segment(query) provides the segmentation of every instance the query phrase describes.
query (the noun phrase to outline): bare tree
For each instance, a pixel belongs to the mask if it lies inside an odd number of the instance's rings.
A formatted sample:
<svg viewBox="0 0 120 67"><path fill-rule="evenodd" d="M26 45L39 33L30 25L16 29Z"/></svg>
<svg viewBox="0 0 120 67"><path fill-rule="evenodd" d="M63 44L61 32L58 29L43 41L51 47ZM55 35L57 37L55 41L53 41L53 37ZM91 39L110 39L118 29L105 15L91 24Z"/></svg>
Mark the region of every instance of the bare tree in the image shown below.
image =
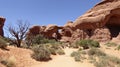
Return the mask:
<svg viewBox="0 0 120 67"><path fill-rule="evenodd" d="M8 30L10 34L12 37L13 38L15 39L11 40L17 47L21 47L21 43L22 41L26 36L26 32L28 31L30 24L28 22L24 22L24 24L22 20L19 20L17 24L14 26L13 25L8 27Z"/></svg>

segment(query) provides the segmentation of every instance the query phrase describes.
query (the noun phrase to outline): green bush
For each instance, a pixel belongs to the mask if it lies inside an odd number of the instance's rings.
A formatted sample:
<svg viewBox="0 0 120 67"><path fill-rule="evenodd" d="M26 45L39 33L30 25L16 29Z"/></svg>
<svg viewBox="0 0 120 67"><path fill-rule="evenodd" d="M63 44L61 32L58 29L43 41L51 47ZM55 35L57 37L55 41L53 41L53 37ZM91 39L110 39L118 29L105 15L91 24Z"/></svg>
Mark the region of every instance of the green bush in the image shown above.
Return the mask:
<svg viewBox="0 0 120 67"><path fill-rule="evenodd" d="M2 58L2 60L0 62L6 66L7 67L16 67L15 62L16 64L16 60L14 56L12 56L8 58Z"/></svg>
<svg viewBox="0 0 120 67"><path fill-rule="evenodd" d="M114 67L118 66L119 67L118 65L120 65L120 59L116 57L110 56L102 56L98 62L97 62L93 64L97 67Z"/></svg>
<svg viewBox="0 0 120 67"><path fill-rule="evenodd" d="M107 42L109 43L104 44L109 47L113 47L117 46L117 44L112 42Z"/></svg>
<svg viewBox="0 0 120 67"><path fill-rule="evenodd" d="M46 39L41 35L35 35L37 36L33 36L31 39L33 44L41 44L46 43Z"/></svg>
<svg viewBox="0 0 120 67"><path fill-rule="evenodd" d="M120 45L115 49L120 50Z"/></svg>
<svg viewBox="0 0 120 67"><path fill-rule="evenodd" d="M79 48L79 45L75 43L72 43L70 46L70 47L75 48Z"/></svg>
<svg viewBox="0 0 120 67"><path fill-rule="evenodd" d="M76 55L80 55L80 52L76 51L74 51L71 53L71 57L75 57Z"/></svg>
<svg viewBox="0 0 120 67"><path fill-rule="evenodd" d="M7 43L1 36L0 38L0 48L5 49L6 49L7 45L6 43Z"/></svg>
<svg viewBox="0 0 120 67"><path fill-rule="evenodd" d="M81 56L80 55L76 55L74 58L76 62L77 60L77 62L81 61Z"/></svg>
<svg viewBox="0 0 120 67"><path fill-rule="evenodd" d="M92 48L88 51L88 55L91 56L106 56L106 54L100 50L96 48Z"/></svg>
<svg viewBox="0 0 120 67"><path fill-rule="evenodd" d="M100 45L98 41L93 41L93 39L90 43L90 46L93 47L100 47Z"/></svg>
<svg viewBox="0 0 120 67"><path fill-rule="evenodd" d="M60 49L58 49L57 52L57 54L62 55L66 54L65 53L64 50Z"/></svg>
<svg viewBox="0 0 120 67"><path fill-rule="evenodd" d="M71 57L74 57L75 61L81 61L82 59L81 52L79 51L75 51L71 53Z"/></svg>
<svg viewBox="0 0 120 67"><path fill-rule="evenodd" d="M77 41L76 44L77 44L82 47L84 48L82 49L88 49L89 48L89 44L88 40L79 40L81 41Z"/></svg>
<svg viewBox="0 0 120 67"><path fill-rule="evenodd" d="M44 46L37 46L33 48L34 53L32 54L32 58L36 59L38 61L47 61L51 59L50 54L51 54L49 50L49 49Z"/></svg>
<svg viewBox="0 0 120 67"><path fill-rule="evenodd" d="M76 42L76 44L77 44L82 47L84 48L82 49L87 49L93 47L100 47L100 46L99 42L91 40L87 39L89 40L81 40Z"/></svg>
<svg viewBox="0 0 120 67"><path fill-rule="evenodd" d="M61 48L60 45L61 44L56 43L52 43L51 46L51 48L57 49L56 50Z"/></svg>
<svg viewBox="0 0 120 67"><path fill-rule="evenodd" d="M52 55L56 55L56 50L53 48L49 48L49 50Z"/></svg>
<svg viewBox="0 0 120 67"><path fill-rule="evenodd" d="M10 41L11 43L11 39L7 37L2 37L3 40L9 43Z"/></svg>
<svg viewBox="0 0 120 67"><path fill-rule="evenodd" d="M51 43L55 43L56 41L55 40L51 40L46 38L42 35L35 35L37 36L32 36L28 38L26 38L26 41L31 42L33 43L31 44L42 44Z"/></svg>

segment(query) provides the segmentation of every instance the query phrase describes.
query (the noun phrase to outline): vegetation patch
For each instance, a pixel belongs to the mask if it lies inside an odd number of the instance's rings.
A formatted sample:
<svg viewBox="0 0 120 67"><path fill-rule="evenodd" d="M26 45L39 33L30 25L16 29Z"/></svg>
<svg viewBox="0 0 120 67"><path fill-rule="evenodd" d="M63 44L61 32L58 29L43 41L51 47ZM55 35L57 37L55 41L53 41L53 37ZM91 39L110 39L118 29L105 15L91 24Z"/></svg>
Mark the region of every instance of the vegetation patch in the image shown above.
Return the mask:
<svg viewBox="0 0 120 67"><path fill-rule="evenodd" d="M91 56L106 56L106 54L100 50L96 48L90 48L92 49L88 50L88 55Z"/></svg>
<svg viewBox="0 0 120 67"><path fill-rule="evenodd" d="M15 63L16 61L15 57L13 56L12 56L8 58L1 58L1 61L0 62L6 66L7 67L16 67Z"/></svg>
<svg viewBox="0 0 120 67"><path fill-rule="evenodd" d="M57 49L57 54L62 55L66 54L65 53L64 50L60 49L58 51Z"/></svg>
<svg viewBox="0 0 120 67"><path fill-rule="evenodd" d="M106 54L98 48L91 48L87 50L81 50L75 51L71 53L71 57L74 57L75 61L83 61L85 59L89 60L91 64L92 63L93 63L95 67L119 67L120 65L120 59L116 57L112 56L110 56Z"/></svg>
<svg viewBox="0 0 120 67"><path fill-rule="evenodd" d="M97 67L117 67L115 66L119 67L120 63L120 59L116 57L110 56L102 56L102 57L98 59L100 60L96 62L93 64Z"/></svg>
<svg viewBox="0 0 120 67"><path fill-rule="evenodd" d="M57 54L55 49L53 48L49 48L49 50L52 55L56 55Z"/></svg>
<svg viewBox="0 0 120 67"><path fill-rule="evenodd" d="M72 43L70 46L70 47L75 48L79 48L79 44L76 43Z"/></svg>
<svg viewBox="0 0 120 67"><path fill-rule="evenodd" d="M7 43L1 36L0 38L0 48L5 49L6 49L7 45L6 43Z"/></svg>
<svg viewBox="0 0 120 67"><path fill-rule="evenodd" d="M74 57L75 61L77 61L78 63L78 61L82 62L82 60L86 57L83 56L81 51L75 51L71 53L71 57Z"/></svg>
<svg viewBox="0 0 120 67"><path fill-rule="evenodd" d="M38 61L47 61L51 59L50 54L51 54L49 50L50 49L48 49L44 46L37 46L33 48L34 53L32 54L32 58L36 59Z"/></svg>
<svg viewBox="0 0 120 67"><path fill-rule="evenodd" d="M88 40L90 39L86 40L81 40L76 42L76 44L77 44L82 47L84 48L82 49L88 49L94 47L100 47L100 46L99 42L92 40Z"/></svg>
<svg viewBox="0 0 120 67"><path fill-rule="evenodd" d="M119 50L120 50L120 45L118 45L116 49Z"/></svg>
<svg viewBox="0 0 120 67"><path fill-rule="evenodd" d="M32 47L32 49L34 53L33 52L32 57L38 61L47 61L51 59L51 57L49 56L59 54L60 55L64 55L65 54L64 49L63 51L61 45L57 42L54 43L50 43L42 44L37 44Z"/></svg>
<svg viewBox="0 0 120 67"><path fill-rule="evenodd" d="M117 46L117 44L112 42L107 42L109 43L104 44L109 47L113 47Z"/></svg>

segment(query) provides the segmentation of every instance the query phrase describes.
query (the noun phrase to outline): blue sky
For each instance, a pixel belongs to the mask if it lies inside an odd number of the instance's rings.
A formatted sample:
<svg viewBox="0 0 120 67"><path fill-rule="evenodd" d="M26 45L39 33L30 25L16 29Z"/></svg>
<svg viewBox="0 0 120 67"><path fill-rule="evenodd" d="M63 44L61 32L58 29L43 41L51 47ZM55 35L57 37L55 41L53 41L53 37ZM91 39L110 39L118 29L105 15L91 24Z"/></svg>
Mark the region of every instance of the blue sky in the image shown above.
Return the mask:
<svg viewBox="0 0 120 67"><path fill-rule="evenodd" d="M8 25L13 23L13 24L17 22L17 20L29 21L32 25L45 25L52 24L63 25L69 20L73 21L78 17L83 14L88 10L93 7L96 3L100 2L100 0L0 0L0 16L2 16L6 18L5 26L6 25Z"/></svg>
<svg viewBox="0 0 120 67"><path fill-rule="evenodd" d="M4 16L6 19L6 24L13 23L14 23L18 20L24 20L24 21L26 20L35 25L45 25L52 24L63 25L69 20L74 21L77 17L81 15L91 8L97 3L101 1L99 0L0 0L0 16Z"/></svg>

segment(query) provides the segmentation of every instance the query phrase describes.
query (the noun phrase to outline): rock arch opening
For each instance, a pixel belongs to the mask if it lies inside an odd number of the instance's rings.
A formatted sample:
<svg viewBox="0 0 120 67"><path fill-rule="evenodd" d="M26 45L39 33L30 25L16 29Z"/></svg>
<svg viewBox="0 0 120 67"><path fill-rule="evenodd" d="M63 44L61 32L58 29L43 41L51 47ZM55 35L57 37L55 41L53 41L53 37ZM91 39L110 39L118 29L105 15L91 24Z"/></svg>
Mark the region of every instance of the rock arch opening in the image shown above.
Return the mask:
<svg viewBox="0 0 120 67"><path fill-rule="evenodd" d="M120 31L120 15L115 15L111 16L106 25L109 29L111 34L111 37L117 37L119 35Z"/></svg>

